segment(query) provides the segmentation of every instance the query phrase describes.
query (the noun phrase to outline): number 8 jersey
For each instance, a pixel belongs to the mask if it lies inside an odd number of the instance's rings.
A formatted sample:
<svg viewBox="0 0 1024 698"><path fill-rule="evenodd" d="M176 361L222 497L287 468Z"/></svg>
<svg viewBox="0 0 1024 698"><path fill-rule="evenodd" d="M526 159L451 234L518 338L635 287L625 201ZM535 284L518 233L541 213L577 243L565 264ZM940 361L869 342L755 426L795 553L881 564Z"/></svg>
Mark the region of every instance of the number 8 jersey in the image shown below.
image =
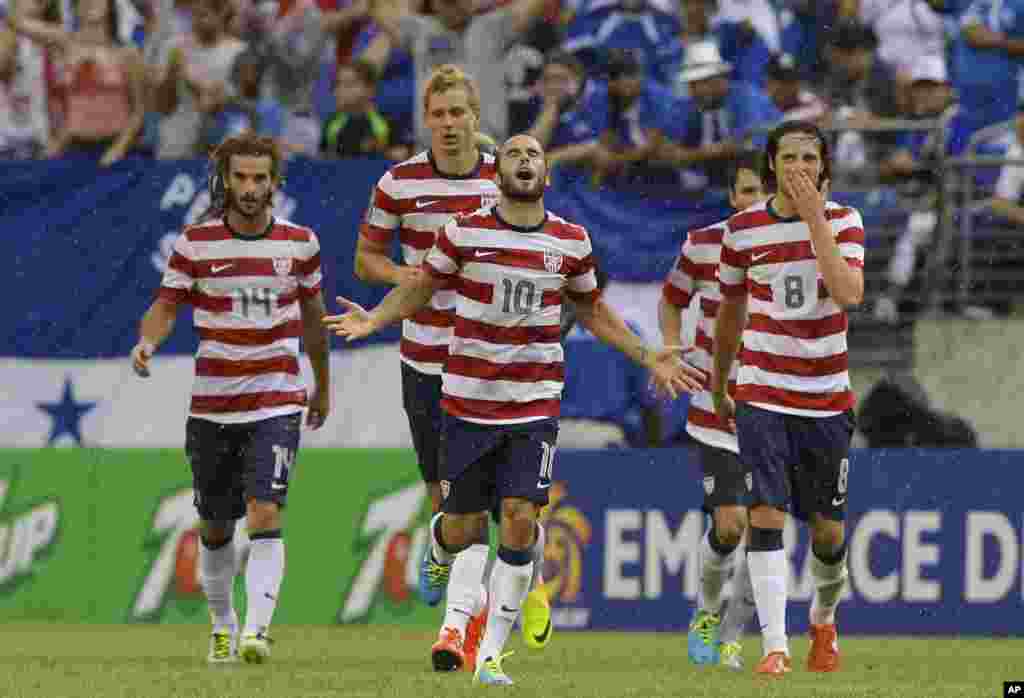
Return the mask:
<svg viewBox="0 0 1024 698"><path fill-rule="evenodd" d="M730 217L723 240L718 275L723 296L746 296L748 319L742 337L736 400L779 412L814 417L833 416L853 407L854 401L848 370L847 338L848 316L829 295L819 270L808 225L798 218L782 219L770 209L770 200ZM850 266L864 267L864 229L859 211L828 201L825 212L841 254Z"/></svg>
<svg viewBox="0 0 1024 698"><path fill-rule="evenodd" d="M425 259L424 268L457 290L454 330L443 372L442 408L454 417L482 424L515 424L559 416L564 376L564 355L560 340L560 318L563 292L575 299L593 299L599 295L590 239L585 229L548 213L540 225L530 228L516 227L500 219L496 207L456 217L441 229L434 246Z"/></svg>
<svg viewBox="0 0 1024 698"><path fill-rule="evenodd" d="M190 415L222 423L250 422L297 412L306 404L307 396L299 365L299 346L302 329L299 299L321 292L320 243L312 230L275 218L262 236L247 237L234 233L220 218L206 223L187 227L177 238L158 293L159 298L176 303L188 303L194 306L194 324L200 340L196 356Z"/></svg>

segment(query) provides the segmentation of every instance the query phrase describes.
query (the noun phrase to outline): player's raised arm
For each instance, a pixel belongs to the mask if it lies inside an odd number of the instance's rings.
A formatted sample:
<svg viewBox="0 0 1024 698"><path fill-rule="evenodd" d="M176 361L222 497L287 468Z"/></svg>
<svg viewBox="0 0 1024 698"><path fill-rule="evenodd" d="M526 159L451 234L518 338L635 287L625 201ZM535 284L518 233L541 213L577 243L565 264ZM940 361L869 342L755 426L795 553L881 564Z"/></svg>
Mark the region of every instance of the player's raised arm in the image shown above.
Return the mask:
<svg viewBox="0 0 1024 698"><path fill-rule="evenodd" d="M833 300L843 309L859 305L863 299L864 287L863 270L863 230L861 225L854 225L847 231L853 235L849 240L841 237L837 240L826 216L824 193L828 185L827 180L819 190L805 171L788 170L782 180L782 184L802 220L807 223L824 284ZM845 243L847 247L860 248L860 254L844 254L840 247ZM859 215L854 212L850 215L859 219Z"/></svg>

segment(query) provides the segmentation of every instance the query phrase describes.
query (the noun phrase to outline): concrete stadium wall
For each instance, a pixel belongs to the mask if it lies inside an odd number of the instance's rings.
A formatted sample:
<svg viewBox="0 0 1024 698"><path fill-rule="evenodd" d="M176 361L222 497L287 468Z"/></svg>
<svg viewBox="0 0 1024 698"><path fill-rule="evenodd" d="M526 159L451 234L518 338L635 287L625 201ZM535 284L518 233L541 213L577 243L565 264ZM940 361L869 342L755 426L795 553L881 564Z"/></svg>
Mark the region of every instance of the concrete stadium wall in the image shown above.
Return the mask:
<svg viewBox="0 0 1024 698"><path fill-rule="evenodd" d="M1021 427L1021 415L1024 410L1021 400L1024 389L1024 317L1014 316L1008 319L977 321L954 319L921 320L915 329L915 362L913 374L925 387L934 406L939 409L956 413L967 419L978 432L982 447L990 448L1024 448L1024 431ZM851 372L851 378L858 395L862 397L883 374L881 370L859 369Z"/></svg>

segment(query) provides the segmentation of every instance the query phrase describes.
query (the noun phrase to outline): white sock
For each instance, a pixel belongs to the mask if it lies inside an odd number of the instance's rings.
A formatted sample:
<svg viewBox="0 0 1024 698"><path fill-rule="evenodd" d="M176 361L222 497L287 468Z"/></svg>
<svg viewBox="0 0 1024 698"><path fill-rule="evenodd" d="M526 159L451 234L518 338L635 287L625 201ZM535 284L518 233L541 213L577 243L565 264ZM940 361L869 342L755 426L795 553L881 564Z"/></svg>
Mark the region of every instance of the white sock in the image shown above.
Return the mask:
<svg viewBox="0 0 1024 698"><path fill-rule="evenodd" d="M829 625L835 623L835 613L843 592L848 576L845 553L841 560L834 564L828 564L820 560L812 551L810 564L815 590L810 610L810 623L817 625Z"/></svg>
<svg viewBox="0 0 1024 698"><path fill-rule="evenodd" d="M213 625L215 631L238 632L238 619L233 604L234 579L236 570L236 549L234 540L228 540L225 544L215 549L209 549L201 541L199 547L200 575L201 584L207 599Z"/></svg>
<svg viewBox="0 0 1024 698"><path fill-rule="evenodd" d="M748 551L747 555L750 577L763 637L764 654L781 651L789 655L786 628L787 580L788 565L784 549L767 551Z"/></svg>
<svg viewBox="0 0 1024 698"><path fill-rule="evenodd" d="M489 554L489 546L479 543L470 546L455 556L451 570L447 590L446 610L442 627L456 628L465 637L466 627L469 621L475 614L480 605L481 585Z"/></svg>
<svg viewBox="0 0 1024 698"><path fill-rule="evenodd" d="M252 540L246 573L247 615L244 633L266 633L275 610L278 596L283 577L285 564L285 553L283 539L278 536L273 538L256 538Z"/></svg>
<svg viewBox="0 0 1024 698"><path fill-rule="evenodd" d="M431 519L429 528L430 532L431 546L431 550L435 561L442 564L446 564L452 561L455 556L443 548L437 540L436 531L437 522L444 516L443 512L439 512Z"/></svg>
<svg viewBox="0 0 1024 698"><path fill-rule="evenodd" d="M746 555L737 555L733 576L732 594L720 628L720 641L725 643L738 641L743 632L755 615L756 608Z"/></svg>
<svg viewBox="0 0 1024 698"><path fill-rule="evenodd" d="M490 591L490 607L486 629L478 655L482 659L499 657L512 628L520 613L522 604L528 593L533 564L532 559L523 565L511 565L500 558L495 561L491 576Z"/></svg>
<svg viewBox="0 0 1024 698"><path fill-rule="evenodd" d="M710 528L702 538L699 553L701 575L700 596L699 603L701 609L717 615L721 611L722 601L722 589L735 562L735 549L726 555L721 555L712 548L710 542Z"/></svg>
<svg viewBox="0 0 1024 698"><path fill-rule="evenodd" d="M536 539L533 548L533 569L529 586L529 590L532 591L544 583L543 578L544 556L544 551L546 543L546 535L545 528L538 522L536 525Z"/></svg>

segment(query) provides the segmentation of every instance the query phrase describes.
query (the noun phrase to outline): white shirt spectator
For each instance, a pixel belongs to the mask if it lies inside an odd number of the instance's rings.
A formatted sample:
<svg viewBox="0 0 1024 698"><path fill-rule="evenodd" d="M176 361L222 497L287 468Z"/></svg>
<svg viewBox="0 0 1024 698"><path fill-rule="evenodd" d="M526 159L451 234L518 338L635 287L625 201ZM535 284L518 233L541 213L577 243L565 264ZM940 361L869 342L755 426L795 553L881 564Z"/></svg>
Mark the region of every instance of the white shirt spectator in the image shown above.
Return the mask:
<svg viewBox="0 0 1024 698"><path fill-rule="evenodd" d="M860 0L859 18L863 23L873 28L879 40L878 53L881 60L899 73L909 74L919 59L928 55L942 55L944 51L944 24L942 16L932 10L925 0Z"/></svg>
<svg viewBox="0 0 1024 698"><path fill-rule="evenodd" d="M995 189L995 196L1018 204L1024 191L1024 166L1020 165L1007 164L1002 167ZM1024 160L1024 148L1015 138L1006 153L1006 158Z"/></svg>
<svg viewBox="0 0 1024 698"><path fill-rule="evenodd" d="M38 157L46 146L49 136L49 122L45 57L45 49L27 37L16 38L16 52L14 73L9 82L0 80L0 157Z"/></svg>

